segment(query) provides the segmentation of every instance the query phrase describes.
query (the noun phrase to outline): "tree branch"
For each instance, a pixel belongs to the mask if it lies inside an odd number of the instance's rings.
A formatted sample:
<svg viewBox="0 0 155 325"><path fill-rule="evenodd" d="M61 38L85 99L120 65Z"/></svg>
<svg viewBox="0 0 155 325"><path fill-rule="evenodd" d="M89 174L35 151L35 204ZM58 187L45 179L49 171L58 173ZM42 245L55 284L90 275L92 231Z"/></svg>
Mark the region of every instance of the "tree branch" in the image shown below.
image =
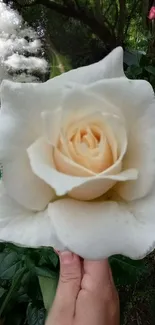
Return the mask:
<svg viewBox="0 0 155 325"><path fill-rule="evenodd" d="M119 14L119 18L118 22L119 20L118 29L118 33L117 37L119 42L122 43L122 42L124 38L124 33L125 21L126 11L126 7L125 0L119 0L119 10L120 8Z"/></svg>
<svg viewBox="0 0 155 325"><path fill-rule="evenodd" d="M115 21L113 27L115 31L115 29L118 23L119 12L118 11L118 6L116 2L115 1L115 6L116 12L115 17Z"/></svg>
<svg viewBox="0 0 155 325"><path fill-rule="evenodd" d="M108 15L103 14L102 10L101 6L102 8L102 4L101 0L95 0L94 9L94 14L96 19L101 25L102 27L103 22L104 22L111 32L112 34L113 30L113 26L112 25L106 17Z"/></svg>
<svg viewBox="0 0 155 325"><path fill-rule="evenodd" d="M38 4L43 6L54 11L67 17L71 17L87 25L92 31L95 34L101 39L105 42L113 47L115 44L116 40L115 36L109 29L105 24L104 19L102 23L102 24L95 19L94 16L89 13L84 11L85 10L78 10L76 7L63 5L55 2L56 1L44 0L35 0L33 3L25 4L26 5L20 4L18 0L12 0L15 2L22 8L29 7L31 7Z"/></svg>

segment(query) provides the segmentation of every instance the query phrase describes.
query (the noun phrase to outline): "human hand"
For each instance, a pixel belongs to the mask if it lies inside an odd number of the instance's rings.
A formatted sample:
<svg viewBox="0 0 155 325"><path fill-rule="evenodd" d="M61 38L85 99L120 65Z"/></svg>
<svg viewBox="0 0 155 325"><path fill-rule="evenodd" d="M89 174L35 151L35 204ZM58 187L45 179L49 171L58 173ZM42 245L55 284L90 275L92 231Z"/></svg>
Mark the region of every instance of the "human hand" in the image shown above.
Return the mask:
<svg viewBox="0 0 155 325"><path fill-rule="evenodd" d="M119 301L117 292L113 280L110 268L107 260L101 261L90 261L86 260L82 261L78 256L69 252L64 252L60 254L60 278L55 299L47 320L46 325L119 325Z"/></svg>

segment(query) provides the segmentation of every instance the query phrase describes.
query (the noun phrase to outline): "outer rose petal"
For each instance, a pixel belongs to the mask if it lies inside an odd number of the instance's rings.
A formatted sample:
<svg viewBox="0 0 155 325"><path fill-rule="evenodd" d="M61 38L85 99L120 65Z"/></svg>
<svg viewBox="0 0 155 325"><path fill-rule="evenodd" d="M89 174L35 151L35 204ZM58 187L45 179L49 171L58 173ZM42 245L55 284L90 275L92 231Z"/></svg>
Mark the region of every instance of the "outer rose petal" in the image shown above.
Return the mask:
<svg viewBox="0 0 155 325"><path fill-rule="evenodd" d="M145 112L148 108L154 101L154 92L151 84L144 80L132 80L125 78L116 78L99 81L87 87L86 86L87 90L98 96L109 104L114 105L115 108L119 108L125 118L127 122L127 126L132 127L132 123L136 120L143 116Z"/></svg>
<svg viewBox="0 0 155 325"><path fill-rule="evenodd" d="M33 173L31 168L27 154L21 156L17 156L16 160L9 162L3 166L3 181L8 195L13 198L21 205L28 209L35 211L40 211L46 208L48 204L51 200L54 200L56 196L54 190L50 187Z"/></svg>
<svg viewBox="0 0 155 325"><path fill-rule="evenodd" d="M151 196L133 203L131 204L126 204L120 201L116 202L112 201L92 202L82 202L70 199L64 199L50 204L48 212L58 238L60 239L64 246L66 248L76 253L84 258L91 259L99 259L108 257L115 254L122 254L134 259L138 259L143 257L154 249L155 245L155 207L154 203L155 189Z"/></svg>
<svg viewBox="0 0 155 325"><path fill-rule="evenodd" d="M135 259L141 258L153 250L155 246L155 218L154 220L155 210L154 201L155 191L147 198L129 204L125 204L121 202L111 202L113 201L90 203L80 202L70 199L63 199L50 204L49 209L38 213L31 212L23 208L5 194L2 182L0 182L0 240L12 242L18 245L30 247L52 246L60 250L69 249L85 258L94 259L105 258L117 253L125 255Z"/></svg>
<svg viewBox="0 0 155 325"><path fill-rule="evenodd" d="M123 164L124 169L133 168L137 168L139 171L139 176L137 180L132 182L119 183L115 189L122 198L126 200L133 200L138 199L147 195L150 191L154 185L155 179L155 148L154 144L155 134L155 127L154 123L155 119L155 102L147 109L144 116L139 120L134 122L130 131L129 138L128 148L127 153L124 159Z"/></svg>
<svg viewBox="0 0 155 325"><path fill-rule="evenodd" d="M119 107L126 120L126 124L128 131L128 146L127 153L123 161L123 169L125 170L129 168L135 168L139 170L139 178L133 182L129 182L121 183L116 186L116 189L123 199L128 200L138 199L146 195L151 189L153 185L155 177L155 151L154 146L155 128L154 124L155 116L155 103L154 92L151 85L147 82L142 80L130 80L126 78L121 78L117 79L110 79L97 82L87 87L89 91L93 92L93 94L98 95L109 103ZM120 88L121 90L121 96L120 93Z"/></svg>
<svg viewBox="0 0 155 325"><path fill-rule="evenodd" d="M6 194L2 182L0 182L0 241L12 242L18 245L26 246L30 247L51 246L56 245L60 250L64 248L58 240L51 222L49 216L48 218L47 209L41 212L36 213L28 210L24 208L18 204Z"/></svg>
<svg viewBox="0 0 155 325"><path fill-rule="evenodd" d="M57 107L60 103L62 99L62 90L58 87L53 87L52 89L49 81L45 83L41 84L29 83L22 84L8 81L3 81L1 89L1 104L0 127L0 156L1 160L7 158L17 157L18 154L29 146L33 142L42 134L42 125L41 112L45 110L51 110Z"/></svg>
<svg viewBox="0 0 155 325"><path fill-rule="evenodd" d="M30 83L17 83L4 80L1 86L1 105L0 128L0 155L1 159L16 156L20 150L28 146L35 141L38 136L41 136L42 125L40 115L41 111L46 111L59 106L62 100L62 95L68 88L68 82L70 87L72 87L74 83L83 84L88 84L104 78L116 78L124 76L123 67L123 51L121 47L118 47L107 56L106 58L95 64L70 71L48 81L40 84Z"/></svg>

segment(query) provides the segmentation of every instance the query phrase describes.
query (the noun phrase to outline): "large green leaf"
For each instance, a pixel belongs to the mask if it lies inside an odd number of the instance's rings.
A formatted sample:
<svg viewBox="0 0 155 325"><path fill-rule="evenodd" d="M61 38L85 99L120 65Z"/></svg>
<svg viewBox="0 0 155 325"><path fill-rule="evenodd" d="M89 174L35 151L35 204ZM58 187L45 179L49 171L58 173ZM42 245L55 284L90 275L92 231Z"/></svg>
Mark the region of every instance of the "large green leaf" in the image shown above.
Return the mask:
<svg viewBox="0 0 155 325"><path fill-rule="evenodd" d="M42 294L43 298L44 306L48 312L51 307L55 297L58 281L58 276L56 275L52 277L47 277L39 276L39 281Z"/></svg>
<svg viewBox="0 0 155 325"><path fill-rule="evenodd" d="M44 267L35 267L36 273L38 276L49 277L49 278L53 278L57 277L57 274L53 271L48 268Z"/></svg>
<svg viewBox="0 0 155 325"><path fill-rule="evenodd" d="M145 70L154 76L155 76L155 67L150 65L150 66L145 67Z"/></svg>
<svg viewBox="0 0 155 325"><path fill-rule="evenodd" d="M20 267L21 266L21 262L17 253L9 251L8 253L3 251L4 252L0 253L0 278L4 280L12 279L17 271Z"/></svg>

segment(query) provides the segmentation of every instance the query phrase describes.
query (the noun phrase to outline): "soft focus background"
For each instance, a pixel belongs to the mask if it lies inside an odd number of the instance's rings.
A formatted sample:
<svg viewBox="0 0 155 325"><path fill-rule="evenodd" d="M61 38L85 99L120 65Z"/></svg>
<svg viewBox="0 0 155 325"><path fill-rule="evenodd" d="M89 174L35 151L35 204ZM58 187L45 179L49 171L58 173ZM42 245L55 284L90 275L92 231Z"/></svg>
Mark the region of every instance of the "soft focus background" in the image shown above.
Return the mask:
<svg viewBox="0 0 155 325"><path fill-rule="evenodd" d="M23 82L36 81L42 82L73 68L93 63L101 59L117 46L121 45L124 49L124 67L128 78L148 80L155 89L155 1L148 0L24 0L4 1L0 0L0 79L7 78ZM0 243L0 325L44 325L46 314L52 302L56 289L59 273L59 264L58 259L52 249L39 249L35 250L17 247L11 244ZM121 325L155 325L155 257L153 253L142 261L133 261L121 256L115 256L110 258L111 265L115 281L119 291L121 304Z"/></svg>

